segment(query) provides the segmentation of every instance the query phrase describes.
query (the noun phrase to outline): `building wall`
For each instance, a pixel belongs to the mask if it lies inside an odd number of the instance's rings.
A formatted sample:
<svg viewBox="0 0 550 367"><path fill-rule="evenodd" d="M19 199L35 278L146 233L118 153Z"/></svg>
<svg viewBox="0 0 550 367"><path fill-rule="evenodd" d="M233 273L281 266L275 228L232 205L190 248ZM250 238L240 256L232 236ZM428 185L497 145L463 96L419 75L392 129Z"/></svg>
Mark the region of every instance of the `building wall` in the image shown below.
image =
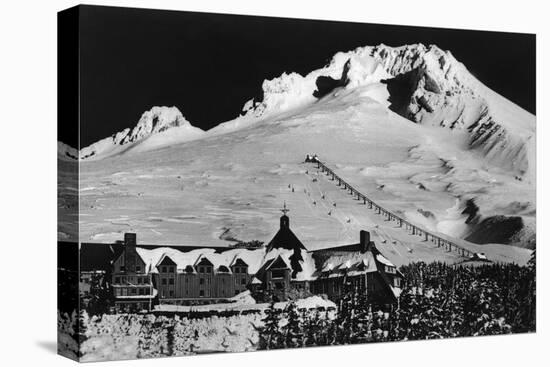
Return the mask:
<svg viewBox="0 0 550 367"><path fill-rule="evenodd" d="M148 305L148 301L147 296L152 294L152 284L150 275L146 274L145 264L138 255L134 246L126 246L123 253L115 261L113 265L112 281L113 293L115 297L115 303L136 303L136 300L124 300L123 297L137 297L141 296L146 299Z"/></svg>
<svg viewBox="0 0 550 367"><path fill-rule="evenodd" d="M222 272L211 269L207 272L199 272L196 267L192 273L184 272L160 272L155 275L158 291L160 303L173 304L207 303L217 300L224 300L232 297L246 290L252 278L246 267L239 267L238 272L234 269L230 272ZM173 284L172 285L170 279L172 279Z"/></svg>

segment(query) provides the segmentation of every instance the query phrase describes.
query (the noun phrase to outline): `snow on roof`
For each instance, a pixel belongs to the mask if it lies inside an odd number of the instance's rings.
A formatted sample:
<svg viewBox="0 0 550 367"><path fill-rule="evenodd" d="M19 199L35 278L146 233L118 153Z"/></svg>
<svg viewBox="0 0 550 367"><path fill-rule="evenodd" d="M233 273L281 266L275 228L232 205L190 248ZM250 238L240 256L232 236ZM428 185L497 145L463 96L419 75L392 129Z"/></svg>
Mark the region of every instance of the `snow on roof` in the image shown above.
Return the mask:
<svg viewBox="0 0 550 367"><path fill-rule="evenodd" d="M345 269L351 271L355 274L373 272L377 271L375 260L372 252L368 251L363 254L359 251L349 252L350 253L332 255L326 259L321 267L321 272L326 273L333 273L332 276L338 276L339 271ZM353 275L352 273L347 275Z"/></svg>
<svg viewBox="0 0 550 367"><path fill-rule="evenodd" d="M392 263L386 258L382 255L381 254L377 254L376 257L377 260L387 266L395 267L396 266Z"/></svg>
<svg viewBox="0 0 550 367"><path fill-rule="evenodd" d="M153 249L146 249L137 247L136 249L139 255L146 264L146 269L153 273L158 273L157 266L164 257L167 256L176 263L178 272L183 272L187 266L194 266L199 259L206 258L213 264L215 270L221 266L225 266L229 268L238 258L242 259L248 266L248 274L255 274L263 263L265 252L265 248L251 250L247 249L233 249L218 253L213 248L196 249L188 251L183 251L171 248L165 247Z"/></svg>
<svg viewBox="0 0 550 367"><path fill-rule="evenodd" d="M298 261L302 270L298 272L293 280L302 281L315 279L315 275L316 271L315 262L313 258L312 254L304 249L300 249L300 253L302 260ZM266 253L264 263L268 261L272 261L276 259L280 256L281 258L289 269L292 269L291 262L291 258L294 254L294 250L292 250L281 248L275 248L270 251Z"/></svg>

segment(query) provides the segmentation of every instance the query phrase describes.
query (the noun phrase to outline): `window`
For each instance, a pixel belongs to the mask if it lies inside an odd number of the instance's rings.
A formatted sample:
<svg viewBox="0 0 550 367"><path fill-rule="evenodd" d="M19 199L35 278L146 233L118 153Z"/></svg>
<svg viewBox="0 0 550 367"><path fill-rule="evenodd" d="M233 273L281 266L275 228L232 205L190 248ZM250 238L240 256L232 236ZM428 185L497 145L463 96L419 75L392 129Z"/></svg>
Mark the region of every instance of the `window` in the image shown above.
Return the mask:
<svg viewBox="0 0 550 367"><path fill-rule="evenodd" d="M126 266L122 265L120 267L120 272L125 272L125 267Z"/></svg>
<svg viewBox="0 0 550 367"><path fill-rule="evenodd" d="M204 283L204 278L200 278L199 282L202 286Z"/></svg>
<svg viewBox="0 0 550 367"><path fill-rule="evenodd" d="M241 285L246 285L246 278L242 278L241 281Z"/></svg>
<svg viewBox="0 0 550 367"><path fill-rule="evenodd" d="M166 271L167 273L167 269L166 266L162 266L161 268L161 272L165 273Z"/></svg>
<svg viewBox="0 0 550 367"><path fill-rule="evenodd" d="M234 267L234 273L238 274L238 272L239 274L241 269L238 267Z"/></svg>
<svg viewBox="0 0 550 367"><path fill-rule="evenodd" d="M141 272L141 266L140 265L136 265L136 272Z"/></svg>
<svg viewBox="0 0 550 367"><path fill-rule="evenodd" d="M396 271L395 267L389 266L385 266L385 272L391 274L395 274L396 272Z"/></svg>
<svg viewBox="0 0 550 367"><path fill-rule="evenodd" d="M199 295L200 297L204 297L204 290L200 290Z"/></svg>
<svg viewBox="0 0 550 367"><path fill-rule="evenodd" d="M115 277L114 280L114 284L120 284L120 277Z"/></svg>
<svg viewBox="0 0 550 367"><path fill-rule="evenodd" d="M166 285L167 283L167 279L166 278L162 278L161 283L162 285Z"/></svg>
<svg viewBox="0 0 550 367"><path fill-rule="evenodd" d="M174 267L172 266L169 267L169 272L174 272Z"/></svg>
<svg viewBox="0 0 550 367"><path fill-rule="evenodd" d="M131 293L132 295L136 295L137 293L137 289L135 288L131 288Z"/></svg>
<svg viewBox="0 0 550 367"><path fill-rule="evenodd" d="M172 290L169 291L169 296L172 297L174 297L174 291Z"/></svg>
<svg viewBox="0 0 550 367"><path fill-rule="evenodd" d="M394 286L399 288L400 286L401 288L401 279L399 277L395 277L397 278L394 278Z"/></svg>
<svg viewBox="0 0 550 367"><path fill-rule="evenodd" d="M172 285L174 285L174 278L170 278L169 280L169 284Z"/></svg>
<svg viewBox="0 0 550 367"><path fill-rule="evenodd" d="M142 279L143 278L139 277L137 279L137 284L142 284Z"/></svg>
<svg viewBox="0 0 550 367"><path fill-rule="evenodd" d="M140 288L139 291L139 295L145 295L145 290L142 288Z"/></svg>

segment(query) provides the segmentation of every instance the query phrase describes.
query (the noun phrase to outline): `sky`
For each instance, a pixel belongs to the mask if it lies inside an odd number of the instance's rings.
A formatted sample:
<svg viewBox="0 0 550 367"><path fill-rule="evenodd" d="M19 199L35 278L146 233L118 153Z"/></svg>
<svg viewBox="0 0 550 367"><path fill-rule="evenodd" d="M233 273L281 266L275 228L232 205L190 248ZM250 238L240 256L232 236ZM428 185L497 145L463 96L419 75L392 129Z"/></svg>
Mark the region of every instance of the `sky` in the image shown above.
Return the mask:
<svg viewBox="0 0 550 367"><path fill-rule="evenodd" d="M326 64L335 52L351 50L359 46L385 44L392 46L414 43L435 44L445 50L450 50L475 76L492 89L529 111L535 113L535 35L337 22L170 11L85 6L80 9L80 148L124 129L135 126L143 112L154 106L177 106L190 123L205 130L238 116L245 102L260 93L263 80L275 78L285 72L296 72L303 75ZM60 140L75 146L73 127L59 133Z"/></svg>

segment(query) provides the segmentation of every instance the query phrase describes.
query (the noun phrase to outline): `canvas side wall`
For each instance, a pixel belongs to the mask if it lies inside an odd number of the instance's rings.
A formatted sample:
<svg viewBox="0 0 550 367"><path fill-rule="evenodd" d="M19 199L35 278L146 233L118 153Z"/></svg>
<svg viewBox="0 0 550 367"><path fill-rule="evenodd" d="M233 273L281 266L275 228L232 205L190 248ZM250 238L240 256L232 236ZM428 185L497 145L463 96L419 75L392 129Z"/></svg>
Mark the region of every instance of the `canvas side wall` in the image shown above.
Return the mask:
<svg viewBox="0 0 550 367"><path fill-rule="evenodd" d="M58 354L74 360L79 360L81 336L79 317L80 313L79 290L80 273L79 268L79 226L78 222L79 214L79 164L78 160L79 138L79 7L74 7L58 13L58 102L57 107L58 117L57 132L58 162L57 166L58 186L58 231L57 256L58 260L57 269L57 296Z"/></svg>

